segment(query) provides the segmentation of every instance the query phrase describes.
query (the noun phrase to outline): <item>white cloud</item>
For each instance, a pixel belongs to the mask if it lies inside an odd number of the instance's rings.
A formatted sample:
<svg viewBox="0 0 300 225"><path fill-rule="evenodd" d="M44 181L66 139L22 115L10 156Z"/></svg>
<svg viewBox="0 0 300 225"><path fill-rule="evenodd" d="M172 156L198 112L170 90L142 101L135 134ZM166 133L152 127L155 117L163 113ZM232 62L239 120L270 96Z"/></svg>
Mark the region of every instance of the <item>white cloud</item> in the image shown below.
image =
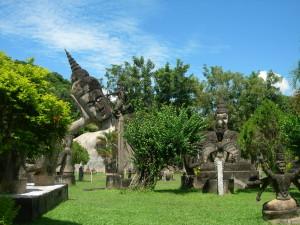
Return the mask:
<svg viewBox="0 0 300 225"><path fill-rule="evenodd" d="M290 85L289 84L288 80L286 78L279 74L275 73L277 76L281 78L281 81L276 83L274 86L275 87L279 88L282 93L288 95L290 95L292 91L292 89ZM262 78L262 79L266 81L267 77L267 73L269 72L266 71L260 71L258 76Z"/></svg>
<svg viewBox="0 0 300 225"><path fill-rule="evenodd" d="M90 1L86 4L82 1L64 1L54 3L50 1L26 1L24 2L14 2L1 5L0 13L7 16L0 18L0 30L2 34L11 35L15 35L33 40L37 43L42 45L51 55L54 52L61 54L64 48L68 49L72 53L79 53L80 57L80 62L90 67L103 74L104 68L114 64L121 63L126 60L130 60L133 55L142 55L151 58L155 63L160 64L168 59L168 54L173 51L167 44L155 37L148 34L141 29L136 19L127 15L125 11L118 8L117 4L101 1L98 5ZM82 8L89 7L91 15L85 16ZM131 3L137 4L136 0ZM151 3L147 2L147 6Z"/></svg>

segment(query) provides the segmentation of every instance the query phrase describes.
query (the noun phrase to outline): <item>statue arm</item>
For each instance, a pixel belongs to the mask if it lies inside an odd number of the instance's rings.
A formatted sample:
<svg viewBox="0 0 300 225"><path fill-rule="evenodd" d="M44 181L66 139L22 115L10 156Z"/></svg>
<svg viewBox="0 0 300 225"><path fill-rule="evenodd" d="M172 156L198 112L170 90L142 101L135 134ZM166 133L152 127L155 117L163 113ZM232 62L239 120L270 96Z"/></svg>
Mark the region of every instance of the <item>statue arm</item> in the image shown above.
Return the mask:
<svg viewBox="0 0 300 225"><path fill-rule="evenodd" d="M269 184L270 182L270 178L268 177L264 177L266 178L261 179L262 185L260 188L259 192L257 194L256 200L259 201L261 200L261 196L263 192L264 192L266 188Z"/></svg>
<svg viewBox="0 0 300 225"><path fill-rule="evenodd" d="M261 154L258 158L258 160L261 164L263 171L269 176L273 178L274 177L274 173L272 171L267 165L266 161Z"/></svg>
<svg viewBox="0 0 300 225"><path fill-rule="evenodd" d="M274 177L274 174L270 168L269 170L269 168L266 163L267 162L263 162L261 163L263 171L269 176L272 177Z"/></svg>
<svg viewBox="0 0 300 225"><path fill-rule="evenodd" d="M81 105L73 94L70 95L75 102L77 106L77 107L80 111L82 116L85 120L88 120L90 117L89 116Z"/></svg>

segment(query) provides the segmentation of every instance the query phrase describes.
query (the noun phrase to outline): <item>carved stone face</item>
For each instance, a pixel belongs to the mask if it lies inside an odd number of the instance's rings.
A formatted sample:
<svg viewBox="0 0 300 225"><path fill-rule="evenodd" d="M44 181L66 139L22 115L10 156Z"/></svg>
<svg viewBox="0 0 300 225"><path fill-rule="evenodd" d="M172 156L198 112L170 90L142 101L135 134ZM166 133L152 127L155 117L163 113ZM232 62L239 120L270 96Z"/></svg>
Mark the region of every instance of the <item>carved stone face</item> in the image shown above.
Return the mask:
<svg viewBox="0 0 300 225"><path fill-rule="evenodd" d="M86 105L85 109L92 119L99 122L108 119L111 115L111 108L109 107L109 103L105 96L103 95L101 91L96 89L91 92L90 92L87 94L85 94L89 96L82 96L82 98L88 98L88 101L86 101Z"/></svg>
<svg viewBox="0 0 300 225"><path fill-rule="evenodd" d="M223 140L222 139L222 136L227 129L228 119L228 114L226 113L219 113L221 114L216 114L216 126L215 126L219 141Z"/></svg>
<svg viewBox="0 0 300 225"><path fill-rule="evenodd" d="M282 175L285 171L286 165L284 161L277 161L276 164L277 170L278 168L279 173L282 173Z"/></svg>

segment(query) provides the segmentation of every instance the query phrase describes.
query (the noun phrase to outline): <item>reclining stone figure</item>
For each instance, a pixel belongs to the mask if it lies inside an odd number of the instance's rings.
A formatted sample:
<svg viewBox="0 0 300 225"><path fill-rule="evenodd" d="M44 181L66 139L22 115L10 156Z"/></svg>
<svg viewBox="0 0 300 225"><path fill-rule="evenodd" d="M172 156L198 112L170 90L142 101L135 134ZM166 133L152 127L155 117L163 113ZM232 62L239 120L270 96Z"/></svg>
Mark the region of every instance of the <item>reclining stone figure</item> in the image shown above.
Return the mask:
<svg viewBox="0 0 300 225"><path fill-rule="evenodd" d="M64 140L64 150L59 157L58 164L60 167L60 171L59 173L65 181L67 183L74 183L74 170L73 166L71 162L71 146L74 136L80 129L84 127L90 123L94 123L102 130L107 129L112 127L114 123L113 111L111 107L109 99L104 95L101 86L96 78L90 76L88 72L80 67L80 66L72 57L69 52L65 50L72 70L71 81L72 83L71 96L75 102L81 113L81 118L73 122L68 129L68 132Z"/></svg>

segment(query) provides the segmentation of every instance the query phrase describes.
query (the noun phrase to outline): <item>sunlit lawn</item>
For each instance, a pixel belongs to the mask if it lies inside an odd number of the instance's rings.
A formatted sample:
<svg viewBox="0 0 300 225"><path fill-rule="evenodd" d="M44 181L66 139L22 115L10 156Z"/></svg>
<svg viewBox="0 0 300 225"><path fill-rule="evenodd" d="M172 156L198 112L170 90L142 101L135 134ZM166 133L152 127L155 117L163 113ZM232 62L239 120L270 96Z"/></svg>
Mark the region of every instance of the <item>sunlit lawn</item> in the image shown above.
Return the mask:
<svg viewBox="0 0 300 225"><path fill-rule="evenodd" d="M221 197L214 194L206 194L196 191L183 192L179 190L180 182L180 177L176 175L176 180L168 182L162 181L159 182L155 191L142 192L121 190L105 190L105 178L103 174L93 176L93 183L89 181L90 177L85 175L85 182L77 182L76 186L69 187L69 200L61 204L53 210L31 224L38 225L100 225L162 225L166 224L175 225L214 224L267 224L262 220L261 213L261 207L264 202L273 198L275 194L268 192L263 194L261 202L255 202L256 191L247 191L234 194L229 194Z"/></svg>

